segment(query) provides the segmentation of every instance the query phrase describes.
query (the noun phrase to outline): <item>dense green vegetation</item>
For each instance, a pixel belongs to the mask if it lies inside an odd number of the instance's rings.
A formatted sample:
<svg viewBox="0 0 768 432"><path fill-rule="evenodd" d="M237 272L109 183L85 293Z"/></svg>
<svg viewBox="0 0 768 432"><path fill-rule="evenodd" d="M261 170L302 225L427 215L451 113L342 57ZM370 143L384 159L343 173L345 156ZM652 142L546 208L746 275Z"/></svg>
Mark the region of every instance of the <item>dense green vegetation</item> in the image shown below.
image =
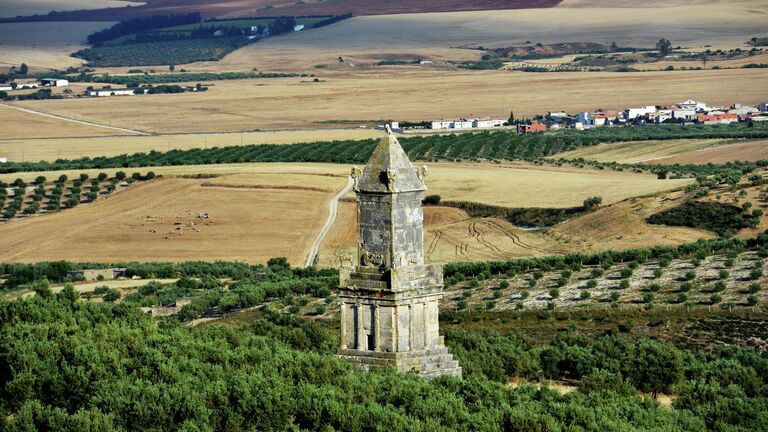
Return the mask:
<svg viewBox="0 0 768 432"><path fill-rule="evenodd" d="M154 15L146 17L138 17L117 23L108 28L90 34L87 38L88 44L96 44L101 43L126 35L139 32L166 27L197 23L201 22L202 18L200 12L192 12L192 13L161 15Z"/></svg>
<svg viewBox="0 0 768 432"><path fill-rule="evenodd" d="M187 73L183 73L164 74L152 74L146 73L142 75L101 75L81 74L76 81L83 82L90 82L116 84L120 85L137 84L155 84L228 80L263 78L277 78L307 76L306 74L280 73L270 72L233 72L213 73L209 72Z"/></svg>
<svg viewBox="0 0 768 432"><path fill-rule="evenodd" d="M699 228L713 231L721 235L732 233L741 229L758 225L762 210L753 210L758 214L753 214L740 207L722 203L689 201L671 209L657 213L647 219L648 223L655 224Z"/></svg>
<svg viewBox="0 0 768 432"><path fill-rule="evenodd" d="M86 60L90 66L109 67L142 66L180 64L202 61L217 61L229 53L250 43L249 39L241 37L225 37L134 43L124 45L104 46L96 46L78 51L72 55Z"/></svg>
<svg viewBox="0 0 768 432"><path fill-rule="evenodd" d="M677 246L657 246L646 249L633 249L622 251L616 251L610 250L596 254L573 254L558 256L500 261L449 263L445 265L444 272L447 284L451 285L459 277L473 277L483 274L487 276L507 274L511 275L525 271L537 270L566 269L573 266L592 265L607 265L634 261L640 263L653 259L663 261L689 256L704 257L715 254L727 254L738 253L748 250L756 250L764 257L768 256L768 231L750 239L733 238L725 239L702 240Z"/></svg>
<svg viewBox="0 0 768 432"><path fill-rule="evenodd" d="M545 134L520 135L505 131L407 137L399 141L412 160L534 160L560 152L601 143L623 141L713 137L745 138L768 137L768 124L751 127L736 125L698 126L664 125L648 127L598 128L582 131L571 130ZM232 163L257 162L309 162L364 163L370 156L376 144L376 140L317 142L289 145L255 145L142 153L127 155L32 163L10 162L0 167L0 173L62 169L74 169ZM759 164L753 163L731 163L722 165L697 165L656 167L652 166L633 166L614 164L604 164L599 166L620 169L633 168L639 170L664 170L676 174L688 175L741 174L754 170ZM548 161L545 163L563 163L560 161Z"/></svg>
<svg viewBox="0 0 768 432"><path fill-rule="evenodd" d="M446 343L464 367L464 379L445 377L430 381L391 371L362 372L334 357L338 336L327 324L300 320L264 310L263 316L240 330L215 325L190 329L179 326L173 318L157 322L128 305L77 301L77 292L68 288L55 296L41 288L37 297L0 303L0 389L0 430L108 431L113 430L411 430L504 430L509 431L612 430L748 431L761 430L768 421L768 357L749 348L725 347L712 351L687 351L650 339L628 341L611 334L594 338L570 329L543 343L516 335L457 328L446 333ZM538 380L544 378L579 380L578 391L567 394L528 385L516 388L505 385L511 378ZM635 391L677 393L673 409L663 408Z"/></svg>

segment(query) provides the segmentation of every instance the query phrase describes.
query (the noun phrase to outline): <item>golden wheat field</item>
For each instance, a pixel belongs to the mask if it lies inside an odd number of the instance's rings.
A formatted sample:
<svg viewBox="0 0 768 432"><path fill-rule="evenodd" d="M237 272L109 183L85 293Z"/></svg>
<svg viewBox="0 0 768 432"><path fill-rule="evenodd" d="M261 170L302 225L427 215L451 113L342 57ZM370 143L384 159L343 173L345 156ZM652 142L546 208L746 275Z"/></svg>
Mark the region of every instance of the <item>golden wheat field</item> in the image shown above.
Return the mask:
<svg viewBox="0 0 768 432"><path fill-rule="evenodd" d="M519 116L562 110L574 112L599 108L615 109L652 104L671 104L694 97L712 104L758 103L767 96L768 74L758 69L622 73L531 73L500 71L472 72L468 71L432 72L407 70L394 74L381 75L370 72L348 77L328 78L320 82L297 78L242 80L217 82L208 92L134 97L91 98L14 102L16 106L116 126L163 133L237 131L258 129L269 130L328 127L331 120L367 121L384 119L423 120L465 116L508 116L511 109Z"/></svg>
<svg viewBox="0 0 768 432"><path fill-rule="evenodd" d="M13 149L14 144L8 143L7 138L34 138L69 137L107 136L120 133L118 131L65 121L60 119L37 115L9 108L0 103L0 138L0 152L8 152L18 155L27 149L27 145L20 145ZM31 155L35 152L35 148L29 148Z"/></svg>
<svg viewBox="0 0 768 432"><path fill-rule="evenodd" d="M226 259L262 262L273 256L287 256L294 263L303 263L310 245L326 218L330 199L346 184L349 166L328 164L235 164L124 169L128 174L153 170L164 178L131 187L110 197L58 213L28 217L0 225L0 261L30 261L60 259L79 261ZM444 199L465 200L512 207L557 207L579 205L586 196L602 195L606 203L681 186L688 181L658 181L653 176L579 169L550 169L519 164L446 164L430 164L429 193L439 193ZM565 252L576 248L537 233L523 231L504 221L493 219L472 219L459 209L430 209L426 212L428 253L431 260L494 259ZM355 247L348 233L354 234L354 202L341 202L338 217L321 249L321 262L330 264L338 247ZM81 172L74 171L8 174L0 175L0 180L9 182L18 177L30 181L40 174L52 180L65 172L71 179ZM96 176L101 170L87 170L90 176ZM199 215L208 213L210 219L200 219ZM116 169L102 170L113 176Z"/></svg>
<svg viewBox="0 0 768 432"><path fill-rule="evenodd" d="M210 184L206 179L177 179L158 179L145 184L136 185L109 198L54 214L32 217L0 225L0 260L28 262L61 259L76 261L111 261L136 260L140 261L229 260L262 263L275 256L286 256L294 265L303 263L313 238L324 222L328 200L335 194L321 189L254 187Z"/></svg>
<svg viewBox="0 0 768 432"><path fill-rule="evenodd" d="M597 0L581 1L566 0L556 8L465 12L408 14L357 17L326 28L293 34L273 39L238 50L219 63L209 63L199 66L204 68L243 69L273 67L284 69L307 69L319 64L338 69L351 70L387 57L431 58L437 60L479 58L481 51L468 51L463 47L503 47L526 43L593 42L611 43L615 41L623 46L652 47L659 38L664 37L682 46L700 46L718 44L741 46L752 37L766 32L768 2L743 0L689 1L608 2ZM339 55L346 59L342 65L337 60Z"/></svg>
<svg viewBox="0 0 768 432"><path fill-rule="evenodd" d="M551 157L570 159L580 158L602 162L635 163L661 164L690 163L700 164L713 163L722 163L739 160L746 161L755 161L768 158L768 142L764 140L722 139L682 139L680 140L657 140L634 142L623 142L597 145L557 154Z"/></svg>
<svg viewBox="0 0 768 432"><path fill-rule="evenodd" d="M166 151L174 149L184 149L234 146L245 144L292 144L317 141L355 140L379 138L382 132L370 129L328 129L326 130L300 130L228 133L177 134L144 136L109 136L44 139L29 138L0 140L0 155L7 157L11 160L25 160L30 161L118 155L152 151ZM60 132L68 128L64 125L60 125Z"/></svg>
<svg viewBox="0 0 768 432"><path fill-rule="evenodd" d="M564 247L561 243L538 232L525 231L504 220L496 218L472 218L464 211L456 208L428 206L424 208L424 241L425 259L429 262L443 262L497 260L534 256L540 256L566 253L578 249L574 247ZM357 238L356 203L349 199L340 203L337 219L320 248L318 259L321 266L339 267L357 254Z"/></svg>

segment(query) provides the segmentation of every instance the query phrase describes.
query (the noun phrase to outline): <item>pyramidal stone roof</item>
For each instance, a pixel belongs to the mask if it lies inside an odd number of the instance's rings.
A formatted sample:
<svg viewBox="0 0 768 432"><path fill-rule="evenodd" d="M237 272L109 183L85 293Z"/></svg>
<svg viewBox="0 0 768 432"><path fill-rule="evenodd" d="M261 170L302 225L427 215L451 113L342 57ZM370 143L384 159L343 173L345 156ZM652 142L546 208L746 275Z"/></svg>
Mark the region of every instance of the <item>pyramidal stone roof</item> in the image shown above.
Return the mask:
<svg viewBox="0 0 768 432"><path fill-rule="evenodd" d="M381 139L356 181L356 190L361 192L382 193L390 193L423 191L427 189L424 182L426 174L426 166L416 169L411 162L395 136L387 124L387 135Z"/></svg>

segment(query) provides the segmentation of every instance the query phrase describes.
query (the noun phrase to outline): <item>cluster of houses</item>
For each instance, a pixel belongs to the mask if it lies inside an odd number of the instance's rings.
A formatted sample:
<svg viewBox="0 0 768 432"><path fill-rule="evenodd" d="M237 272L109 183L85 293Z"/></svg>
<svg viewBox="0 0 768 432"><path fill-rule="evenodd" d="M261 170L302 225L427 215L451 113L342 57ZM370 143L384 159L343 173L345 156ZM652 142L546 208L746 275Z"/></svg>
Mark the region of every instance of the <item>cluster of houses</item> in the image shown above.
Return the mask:
<svg viewBox="0 0 768 432"><path fill-rule="evenodd" d="M723 124L752 121L768 121L768 103L763 103L752 106L734 104L729 107L709 106L704 102L689 100L670 106L647 106L635 108L628 108L623 111L605 110L587 111L571 114L564 112L549 112L544 116L536 116L535 120L523 122L519 124L510 124L506 119L492 118L466 118L431 121L431 130L463 130L497 128L505 126L515 127L518 133L534 133L563 128L584 129L609 126L658 124L669 123L696 124Z"/></svg>
<svg viewBox="0 0 768 432"><path fill-rule="evenodd" d="M40 80L32 79L16 79L10 82L4 83L0 83L0 91L9 91L16 90L33 89L43 87L65 87L69 86L69 82L67 79L51 78L45 78Z"/></svg>
<svg viewBox="0 0 768 432"><path fill-rule="evenodd" d="M442 120L432 121L431 124L431 129L438 130L457 130L476 129L500 127L506 125L507 121L503 119L493 118L463 118L461 119Z"/></svg>
<svg viewBox="0 0 768 432"><path fill-rule="evenodd" d="M541 121L548 128L572 128L581 129L606 126L632 124L637 125L671 123L698 124L724 124L750 121L768 121L768 104L764 103L753 106L734 104L729 107L708 106L706 102L688 100L674 105L661 107L657 106L647 106L636 108L629 108L622 111L601 110L581 112L575 115L570 115L564 112L549 112Z"/></svg>

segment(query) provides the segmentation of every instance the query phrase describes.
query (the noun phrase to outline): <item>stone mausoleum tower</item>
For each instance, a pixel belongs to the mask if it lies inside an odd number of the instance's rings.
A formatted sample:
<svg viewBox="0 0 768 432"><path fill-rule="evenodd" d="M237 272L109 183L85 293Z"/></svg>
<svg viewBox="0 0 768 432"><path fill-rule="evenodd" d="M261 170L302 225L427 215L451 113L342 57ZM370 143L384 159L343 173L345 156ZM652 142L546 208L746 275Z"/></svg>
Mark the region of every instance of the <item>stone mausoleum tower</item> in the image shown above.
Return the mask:
<svg viewBox="0 0 768 432"><path fill-rule="evenodd" d="M427 378L447 374L461 376L462 369L446 348L439 333L438 304L443 295L443 266L424 263L422 195L426 189L424 181L427 171L425 166L415 169L392 132L387 128L388 135L380 141L364 169L352 168L352 174L358 205L359 262L354 269L342 273L340 287L341 315L341 336L339 356L367 368L374 366L394 366L400 371L413 371Z"/></svg>

